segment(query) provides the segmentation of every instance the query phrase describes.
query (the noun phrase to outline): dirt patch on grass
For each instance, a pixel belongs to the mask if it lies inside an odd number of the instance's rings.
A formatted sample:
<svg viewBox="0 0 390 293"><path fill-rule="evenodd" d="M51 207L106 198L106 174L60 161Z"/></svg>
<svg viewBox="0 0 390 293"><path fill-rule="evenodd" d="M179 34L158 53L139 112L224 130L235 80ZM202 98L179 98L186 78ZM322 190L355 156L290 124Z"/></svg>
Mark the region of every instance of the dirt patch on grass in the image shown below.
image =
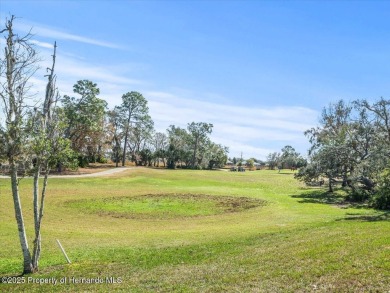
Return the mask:
<svg viewBox="0 0 390 293"><path fill-rule="evenodd" d="M117 218L142 219L166 219L196 217L209 216L221 214L241 212L266 205L266 201L253 198L234 196L216 196L201 194L148 194L134 197L113 197L98 199L88 199L69 201L65 204L70 207L77 208L85 212L97 214L103 216L109 216Z"/></svg>
<svg viewBox="0 0 390 293"><path fill-rule="evenodd" d="M225 212L239 212L241 211L250 209L265 205L267 201L245 197L240 197L224 196L220 198L219 199L217 205L223 208Z"/></svg>

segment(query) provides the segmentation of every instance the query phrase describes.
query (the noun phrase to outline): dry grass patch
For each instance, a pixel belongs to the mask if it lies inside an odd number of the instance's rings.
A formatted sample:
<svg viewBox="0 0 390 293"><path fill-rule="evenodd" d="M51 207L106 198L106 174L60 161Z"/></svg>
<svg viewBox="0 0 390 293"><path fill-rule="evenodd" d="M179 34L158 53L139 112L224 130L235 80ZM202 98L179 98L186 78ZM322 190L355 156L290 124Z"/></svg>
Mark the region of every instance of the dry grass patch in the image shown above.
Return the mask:
<svg viewBox="0 0 390 293"><path fill-rule="evenodd" d="M186 217L194 217L218 215L218 214L239 212L265 205L266 201L258 199L245 197L225 196L216 196L201 194L145 194L147 195L101 198L72 200L65 202L65 206L78 209L87 213L96 213L102 216L110 216L118 218L141 219L168 219Z"/></svg>

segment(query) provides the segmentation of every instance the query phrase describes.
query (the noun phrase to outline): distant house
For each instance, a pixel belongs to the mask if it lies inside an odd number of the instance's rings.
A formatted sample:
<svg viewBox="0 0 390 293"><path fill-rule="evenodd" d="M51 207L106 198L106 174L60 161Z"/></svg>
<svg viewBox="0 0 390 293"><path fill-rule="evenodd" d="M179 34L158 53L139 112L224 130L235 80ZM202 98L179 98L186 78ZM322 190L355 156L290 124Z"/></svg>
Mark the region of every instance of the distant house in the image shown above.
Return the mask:
<svg viewBox="0 0 390 293"><path fill-rule="evenodd" d="M235 164L231 161L229 159L226 163L227 166L232 166Z"/></svg>
<svg viewBox="0 0 390 293"><path fill-rule="evenodd" d="M256 162L254 162L253 165L254 168L256 168L256 170L260 170L261 168L261 164ZM247 161L243 161L242 164L244 166L249 167L250 165Z"/></svg>
<svg viewBox="0 0 390 293"><path fill-rule="evenodd" d="M254 166L256 169L256 170L260 170L261 168L261 164L256 162L255 161Z"/></svg>
<svg viewBox="0 0 390 293"><path fill-rule="evenodd" d="M226 163L226 167L227 166L231 167L236 166L249 167L249 162L248 164L247 160L243 160L236 163L238 164L234 164L232 161L228 160ZM258 170L262 169L261 168L261 164L260 163L254 162L253 166Z"/></svg>

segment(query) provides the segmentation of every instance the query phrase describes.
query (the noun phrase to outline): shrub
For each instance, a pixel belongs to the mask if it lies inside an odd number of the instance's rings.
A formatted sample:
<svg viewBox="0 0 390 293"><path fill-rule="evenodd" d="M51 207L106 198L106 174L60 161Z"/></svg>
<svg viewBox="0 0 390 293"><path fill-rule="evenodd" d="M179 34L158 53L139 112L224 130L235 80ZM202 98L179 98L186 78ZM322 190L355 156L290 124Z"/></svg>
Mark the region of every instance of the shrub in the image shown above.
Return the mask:
<svg viewBox="0 0 390 293"><path fill-rule="evenodd" d="M363 202L369 199L371 196L370 192L367 191L362 188L358 187L356 188L355 188L348 194L347 199L348 200L354 202Z"/></svg>
<svg viewBox="0 0 390 293"><path fill-rule="evenodd" d="M86 167L87 165L88 167L89 162L88 158L84 156L79 156L78 159L78 166L82 168Z"/></svg>
<svg viewBox="0 0 390 293"><path fill-rule="evenodd" d="M386 169L382 174L380 178L378 190L373 199L373 204L375 208L382 209L390 209L390 169Z"/></svg>
<svg viewBox="0 0 390 293"><path fill-rule="evenodd" d="M356 202L363 202L372 198L373 191L372 187L375 185L372 185L372 186L367 183L371 188L371 189L366 187L368 186L363 183L365 182L362 178L358 177L351 177L346 180L346 186L350 187L349 193L346 199L349 201ZM371 182L373 181L368 181Z"/></svg>
<svg viewBox="0 0 390 293"><path fill-rule="evenodd" d="M108 163L108 159L106 157L100 156L99 156L96 161L97 161L97 163L105 164Z"/></svg>

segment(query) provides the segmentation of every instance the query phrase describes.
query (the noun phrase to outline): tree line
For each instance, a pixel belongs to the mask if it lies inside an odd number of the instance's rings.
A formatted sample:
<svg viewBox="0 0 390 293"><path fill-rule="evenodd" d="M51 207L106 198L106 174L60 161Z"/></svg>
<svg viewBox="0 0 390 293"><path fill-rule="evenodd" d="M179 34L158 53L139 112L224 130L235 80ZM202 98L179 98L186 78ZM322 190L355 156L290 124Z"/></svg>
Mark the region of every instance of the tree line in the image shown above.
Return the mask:
<svg viewBox="0 0 390 293"><path fill-rule="evenodd" d="M288 169L293 168L295 169L303 167L307 165L307 160L291 146L287 145L281 149L281 152L275 152L269 153L267 157L266 162L267 165L270 170L274 170L276 167L280 169Z"/></svg>
<svg viewBox="0 0 390 293"><path fill-rule="evenodd" d="M348 199L356 201L367 201L377 208L390 209L390 173L389 169L390 149L390 100L381 99L371 102L367 100L355 100L349 103L340 100L323 109L319 125L310 129L305 132L311 144L309 152L309 162L307 166L299 170L296 178L305 182L318 181L320 177L326 179L329 192L333 192L335 183L341 182L342 187L349 192Z"/></svg>
<svg viewBox="0 0 390 293"><path fill-rule="evenodd" d="M61 100L62 104L59 110L63 115L64 121L67 126L63 135L70 140L72 149L77 157L77 162L80 167L95 162L105 163L109 158L118 165L125 166L127 161L133 162L138 166L162 166L173 169L177 167L202 169L220 167L226 163L228 148L213 142L209 136L212 132L213 124L202 122L188 123L187 128L181 128L171 124L166 133L158 132L154 130L154 123L149 113L148 102L141 93L134 91L123 94L121 104L110 109L107 108L107 102L98 97L100 91L96 84L88 80L80 80L74 85L73 90L77 97L72 97L65 95Z"/></svg>
<svg viewBox="0 0 390 293"><path fill-rule="evenodd" d="M275 168L282 169L289 169L293 168L295 169L303 167L307 165L307 160L298 152L291 145L287 145L282 148L280 152L275 152L269 153L264 161L259 159L253 158L253 157L246 160L242 158L233 157L228 159L233 165L243 166L242 165L244 161L249 168L253 168L255 163L261 168L265 167L271 170L275 170Z"/></svg>

